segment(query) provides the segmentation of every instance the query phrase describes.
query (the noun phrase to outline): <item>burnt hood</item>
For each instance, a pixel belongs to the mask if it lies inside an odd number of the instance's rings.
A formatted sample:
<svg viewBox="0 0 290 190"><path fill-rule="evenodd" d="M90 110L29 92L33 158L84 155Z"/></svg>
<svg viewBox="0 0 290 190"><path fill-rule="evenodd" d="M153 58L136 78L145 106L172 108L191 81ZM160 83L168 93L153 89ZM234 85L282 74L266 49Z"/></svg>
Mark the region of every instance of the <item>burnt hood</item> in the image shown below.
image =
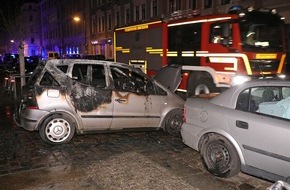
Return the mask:
<svg viewBox="0 0 290 190"><path fill-rule="evenodd" d="M181 75L181 69L182 69L181 65L169 65L160 69L153 78L160 83L165 87L171 91L171 92L175 92L177 89L180 83L182 78Z"/></svg>

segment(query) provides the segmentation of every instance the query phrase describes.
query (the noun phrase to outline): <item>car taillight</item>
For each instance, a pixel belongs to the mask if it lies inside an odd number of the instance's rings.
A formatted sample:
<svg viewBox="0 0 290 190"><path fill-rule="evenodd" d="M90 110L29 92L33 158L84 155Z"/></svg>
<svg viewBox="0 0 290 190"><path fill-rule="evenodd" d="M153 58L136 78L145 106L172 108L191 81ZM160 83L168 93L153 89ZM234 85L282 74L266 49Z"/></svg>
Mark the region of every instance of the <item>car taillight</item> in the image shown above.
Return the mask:
<svg viewBox="0 0 290 190"><path fill-rule="evenodd" d="M26 108L29 109L39 109L38 106L35 95L33 92L34 91L28 91L26 95Z"/></svg>
<svg viewBox="0 0 290 190"><path fill-rule="evenodd" d="M183 119L184 124L186 121L186 106L184 106Z"/></svg>

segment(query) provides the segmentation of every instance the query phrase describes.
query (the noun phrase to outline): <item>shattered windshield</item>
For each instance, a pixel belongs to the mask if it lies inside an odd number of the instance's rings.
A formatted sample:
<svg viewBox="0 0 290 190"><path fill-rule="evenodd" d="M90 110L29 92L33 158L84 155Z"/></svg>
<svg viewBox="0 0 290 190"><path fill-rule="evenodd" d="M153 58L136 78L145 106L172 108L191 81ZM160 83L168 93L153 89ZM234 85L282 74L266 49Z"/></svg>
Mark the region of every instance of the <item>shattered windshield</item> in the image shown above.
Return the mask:
<svg viewBox="0 0 290 190"><path fill-rule="evenodd" d="M272 15L271 14L272 17L268 16L264 18L261 18L261 15L256 15L256 17L253 16L248 19L245 21L240 23L241 37L243 49L246 51L267 52L274 52L283 51L283 26L281 20L278 19Z"/></svg>

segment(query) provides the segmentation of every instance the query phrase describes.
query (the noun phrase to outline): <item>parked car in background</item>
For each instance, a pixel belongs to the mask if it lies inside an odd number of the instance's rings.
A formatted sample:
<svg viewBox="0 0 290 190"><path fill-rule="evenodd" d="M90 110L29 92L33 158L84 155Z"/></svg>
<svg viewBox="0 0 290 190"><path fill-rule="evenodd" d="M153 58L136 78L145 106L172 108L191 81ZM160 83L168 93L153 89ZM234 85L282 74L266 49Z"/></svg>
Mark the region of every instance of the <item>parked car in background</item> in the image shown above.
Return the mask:
<svg viewBox="0 0 290 190"><path fill-rule="evenodd" d="M79 54L65 54L61 57L64 59L81 59L81 55Z"/></svg>
<svg viewBox="0 0 290 190"><path fill-rule="evenodd" d="M1 71L3 72L2 77L3 75L3 90L6 92L11 92L15 90L16 88L16 81L20 81L21 80L20 73L20 66L19 59L16 59L18 60L14 63L10 63L8 68L8 66L5 67L5 70ZM37 66L39 62L39 57L37 56L30 56L28 57L24 57L25 69L25 76L26 80L28 79L34 70Z"/></svg>
<svg viewBox="0 0 290 190"><path fill-rule="evenodd" d="M174 66L163 68L156 76L161 82L149 77L139 70L126 64L95 60L70 59L62 60L55 59L40 63L22 90L23 94L22 99L16 119L20 126L30 131L39 131L40 137L46 142L53 145L65 143L69 142L75 133L80 134L94 131L101 132L129 130L155 130L163 128L168 133L174 135L179 135L183 117L183 109L184 101L173 93L177 88L181 80L181 67L174 67ZM161 80L163 75L168 80Z"/></svg>
<svg viewBox="0 0 290 190"><path fill-rule="evenodd" d="M60 57L58 52L50 51L48 53L47 59L50 59L48 60L53 59L59 59Z"/></svg>
<svg viewBox="0 0 290 190"><path fill-rule="evenodd" d="M93 55L84 55L83 54L82 59L97 60L105 60L105 56L101 54L97 54Z"/></svg>
<svg viewBox="0 0 290 190"><path fill-rule="evenodd" d="M250 81L238 86L234 86L214 97L209 99L193 97L187 99L185 105L184 121L181 131L182 138L184 143L195 150L199 151L206 169L211 173L220 177L230 177L235 175L240 171L259 177L273 181L281 180L290 182L290 150L288 146L290 143L290 80L258 80Z"/></svg>

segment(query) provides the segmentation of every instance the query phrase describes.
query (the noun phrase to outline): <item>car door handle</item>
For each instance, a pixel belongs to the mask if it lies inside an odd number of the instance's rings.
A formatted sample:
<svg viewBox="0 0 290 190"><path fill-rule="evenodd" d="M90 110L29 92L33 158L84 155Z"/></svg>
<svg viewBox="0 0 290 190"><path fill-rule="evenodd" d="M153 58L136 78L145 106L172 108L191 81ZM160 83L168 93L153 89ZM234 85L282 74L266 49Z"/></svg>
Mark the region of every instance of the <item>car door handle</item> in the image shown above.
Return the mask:
<svg viewBox="0 0 290 190"><path fill-rule="evenodd" d="M117 101L119 103L126 103L128 101L125 99L119 98L121 99L115 99L115 101Z"/></svg>
<svg viewBox="0 0 290 190"><path fill-rule="evenodd" d="M237 120L236 122L236 126L243 129L248 129L248 123L243 121Z"/></svg>

